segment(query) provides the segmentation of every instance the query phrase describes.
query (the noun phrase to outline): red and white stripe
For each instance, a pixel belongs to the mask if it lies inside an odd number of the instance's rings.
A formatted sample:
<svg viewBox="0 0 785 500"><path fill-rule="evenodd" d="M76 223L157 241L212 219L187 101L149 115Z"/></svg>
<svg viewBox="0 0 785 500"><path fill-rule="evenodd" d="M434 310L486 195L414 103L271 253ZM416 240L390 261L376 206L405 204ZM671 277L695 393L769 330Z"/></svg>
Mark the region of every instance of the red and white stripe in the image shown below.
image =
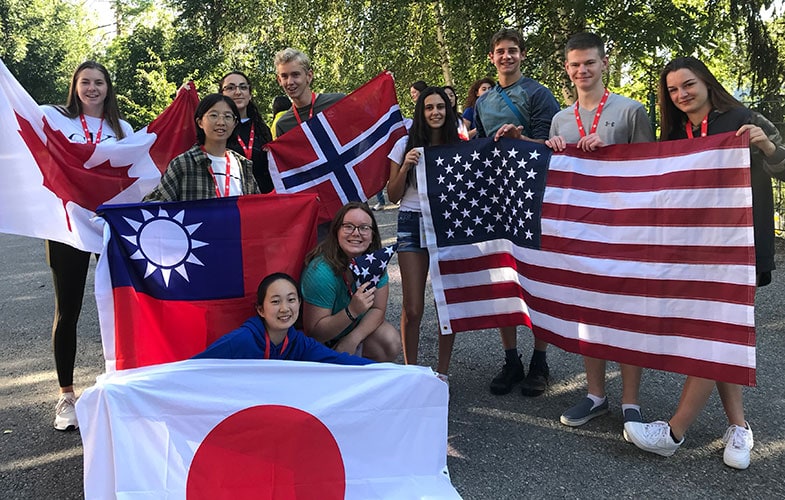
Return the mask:
<svg viewBox="0 0 785 500"><path fill-rule="evenodd" d="M541 250L522 249L503 239L467 246L431 250L433 283L443 333L522 324L530 325L538 336L562 348L590 356L747 385L755 384L755 343L754 320L755 266L748 140L728 134L689 141L613 146L589 155L572 149L551 158L543 204Z"/></svg>

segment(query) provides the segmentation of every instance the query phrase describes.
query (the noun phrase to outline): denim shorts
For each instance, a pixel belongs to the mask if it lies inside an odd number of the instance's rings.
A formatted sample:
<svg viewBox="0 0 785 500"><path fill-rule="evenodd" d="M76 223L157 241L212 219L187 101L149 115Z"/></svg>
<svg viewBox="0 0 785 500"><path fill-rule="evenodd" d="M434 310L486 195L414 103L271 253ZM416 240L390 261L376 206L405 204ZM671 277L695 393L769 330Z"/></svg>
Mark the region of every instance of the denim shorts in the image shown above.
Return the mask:
<svg viewBox="0 0 785 500"><path fill-rule="evenodd" d="M397 240L398 246L397 252L427 252L427 249L420 246L420 222L422 217L420 213L407 211L399 211L398 218Z"/></svg>

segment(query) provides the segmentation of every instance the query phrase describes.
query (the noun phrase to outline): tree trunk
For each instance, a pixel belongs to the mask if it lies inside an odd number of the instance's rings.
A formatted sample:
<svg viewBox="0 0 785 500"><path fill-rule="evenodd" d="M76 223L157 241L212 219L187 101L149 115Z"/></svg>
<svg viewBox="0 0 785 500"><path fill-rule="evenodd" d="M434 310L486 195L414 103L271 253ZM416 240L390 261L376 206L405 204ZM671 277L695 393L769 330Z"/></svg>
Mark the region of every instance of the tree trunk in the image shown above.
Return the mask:
<svg viewBox="0 0 785 500"><path fill-rule="evenodd" d="M454 86L451 67L449 50L446 42L445 31L445 27L446 25L444 17L443 5L441 0L437 0L435 3L436 17L436 31L438 52L440 59L440 63L442 70L445 85Z"/></svg>

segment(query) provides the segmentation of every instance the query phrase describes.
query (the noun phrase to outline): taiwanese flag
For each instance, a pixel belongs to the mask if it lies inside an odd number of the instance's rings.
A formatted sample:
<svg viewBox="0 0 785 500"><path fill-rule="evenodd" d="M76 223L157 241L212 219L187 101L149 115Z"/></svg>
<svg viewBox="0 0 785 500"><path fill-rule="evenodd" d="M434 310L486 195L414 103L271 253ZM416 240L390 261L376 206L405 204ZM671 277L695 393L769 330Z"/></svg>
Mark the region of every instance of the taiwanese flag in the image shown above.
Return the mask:
<svg viewBox="0 0 785 500"><path fill-rule="evenodd" d="M104 248L96 270L96 291L107 370L131 368L186 359L203 350L220 336L238 327L253 314L257 287L262 278L273 272L285 272L299 279L305 254L315 243L317 201L313 195L254 195L249 196L182 202L100 206L99 213L106 221Z"/></svg>
<svg viewBox="0 0 785 500"><path fill-rule="evenodd" d="M396 140L407 133L397 101L392 73L383 72L341 100L267 145L271 175L277 192L282 193L308 192L318 195L322 204L319 215L320 222L330 221L335 213L348 201L365 201L383 189L389 177L389 153Z"/></svg>
<svg viewBox="0 0 785 500"><path fill-rule="evenodd" d="M484 139L443 147L427 148L416 173L431 264L430 269L442 333L518 325L529 325L537 336L572 353L745 385L755 385L755 336L754 319L755 265L748 137L729 133L691 140L611 146L586 154L572 145L562 154L552 154L546 146L528 141Z"/></svg>

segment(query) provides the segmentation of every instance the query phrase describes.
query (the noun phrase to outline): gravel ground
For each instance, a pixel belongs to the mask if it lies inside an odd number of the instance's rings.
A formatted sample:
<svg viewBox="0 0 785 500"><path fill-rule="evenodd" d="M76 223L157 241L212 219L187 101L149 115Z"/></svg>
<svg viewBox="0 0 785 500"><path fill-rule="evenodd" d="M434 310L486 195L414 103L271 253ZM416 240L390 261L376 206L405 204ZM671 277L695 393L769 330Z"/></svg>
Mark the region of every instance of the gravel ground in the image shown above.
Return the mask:
<svg viewBox="0 0 785 500"><path fill-rule="evenodd" d="M496 331L458 333L450 375L449 468L453 483L464 499L589 498L785 498L785 430L781 412L785 405L781 381L785 379L785 323L781 310L785 284L775 272L773 284L758 291L756 312L758 359L758 387L745 389L745 408L756 438L751 467L739 472L723 465L721 438L727 424L716 393L688 434L684 446L670 459L643 453L621 438L620 377L616 363L609 364L608 387L612 412L575 429L559 424L559 414L584 394L585 381L580 357L552 347L548 353L553 383L545 395L531 399L514 392L503 397L489 394L487 384L499 368L503 355ZM0 356L0 429L0 499L82 498L82 448L79 433L62 433L52 430L53 408L56 401L56 380L53 368L50 336L53 301L51 278L45 262L43 241L0 234L4 258L0 266L0 341L4 347ZM94 299L88 294L80 323L76 384L80 389L91 385L104 368ZM677 403L684 376L646 370L640 394L646 419L668 419ZM429 289L420 348L420 364L435 367L437 325ZM396 325L400 317L400 275L395 258L390 269L391 289L388 319ZM397 209L390 208L376 213L386 242L394 242ZM519 346L527 359L533 339L529 331L519 327ZM785 255L781 240L780 255Z"/></svg>

